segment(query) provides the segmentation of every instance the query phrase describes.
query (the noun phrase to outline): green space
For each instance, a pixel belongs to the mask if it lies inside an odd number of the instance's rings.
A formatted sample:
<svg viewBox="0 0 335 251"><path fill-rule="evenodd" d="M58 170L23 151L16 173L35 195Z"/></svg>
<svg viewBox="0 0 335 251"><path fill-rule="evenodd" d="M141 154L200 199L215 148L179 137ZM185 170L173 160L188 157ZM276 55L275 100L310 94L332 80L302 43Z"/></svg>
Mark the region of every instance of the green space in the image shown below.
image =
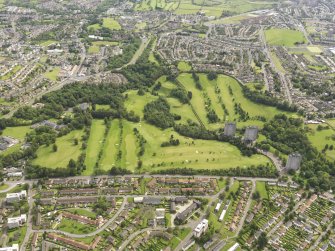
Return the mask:
<svg viewBox="0 0 335 251"><path fill-rule="evenodd" d="M67 211L71 213L87 217L92 219L96 219L97 218L97 214L87 209L81 208L69 208L64 211Z"/></svg>
<svg viewBox="0 0 335 251"><path fill-rule="evenodd" d="M326 156L333 160L335 160L335 148L333 151L331 148L332 145L335 146L335 131L331 128L326 129L318 130L318 125L307 125L310 130L308 134L308 138L311 143L315 147L320 151L321 151L328 145L327 149L325 152Z"/></svg>
<svg viewBox="0 0 335 251"><path fill-rule="evenodd" d="M92 232L97 229L96 228L96 227L92 225L84 224L74 220L65 218L63 216L63 218L59 224L57 226L57 230L75 234L84 234Z"/></svg>
<svg viewBox="0 0 335 251"><path fill-rule="evenodd" d="M26 134L30 132L32 129L31 130L30 126L19 126L17 127L7 127L4 131L3 129L2 135L5 136L14 137L12 138L19 139L21 141L23 141L25 138Z"/></svg>
<svg viewBox="0 0 335 251"><path fill-rule="evenodd" d="M100 52L100 48L104 46L115 46L119 44L118 42L108 41L95 41L91 43L93 44L89 46L88 51L89 54L95 54Z"/></svg>
<svg viewBox="0 0 335 251"><path fill-rule="evenodd" d="M53 44L57 43L57 41L53 40L45 40L47 41L42 41L38 44L41 46L46 47Z"/></svg>
<svg viewBox="0 0 335 251"><path fill-rule="evenodd" d="M268 193L267 191L265 182L260 181L256 181L256 190L259 194L261 199L268 199Z"/></svg>
<svg viewBox="0 0 335 251"><path fill-rule="evenodd" d="M14 76L18 71L22 69L22 66L21 65L17 65L13 67L13 69L4 75L0 77L0 80L8 80Z"/></svg>
<svg viewBox="0 0 335 251"><path fill-rule="evenodd" d="M98 155L102 147L102 143L104 138L104 134L106 125L105 125L103 120L93 120L91 125L90 134L87 146L86 153L86 157L85 161L86 169L83 173L83 175L89 175L93 173L93 170L98 160Z"/></svg>
<svg viewBox="0 0 335 251"><path fill-rule="evenodd" d="M57 151L55 152L52 145L46 146L41 146L37 151L37 158L33 160L33 164L51 168L55 168L59 167L63 168L67 167L68 164L71 159L76 160L79 156L81 152L81 145L80 141L83 134L83 130L76 130L72 131L66 135L56 139ZM77 145L74 144L75 139L79 139L79 144Z"/></svg>
<svg viewBox="0 0 335 251"><path fill-rule="evenodd" d="M22 227L10 230L7 233L8 241L7 245L10 246L18 243L19 245L22 244L23 241L25 237L27 230L27 226L22 226Z"/></svg>
<svg viewBox="0 0 335 251"><path fill-rule="evenodd" d="M102 26L111 30L120 30L121 28L121 26L118 21L117 21L113 18L103 18L103 24Z"/></svg>
<svg viewBox="0 0 335 251"><path fill-rule="evenodd" d="M117 120L113 120L111 124L111 126L108 132L105 144L103 150L102 157L100 163L100 168L104 170L109 170L118 163L115 162L117 157L119 146L120 133L119 126L119 121Z"/></svg>
<svg viewBox="0 0 335 251"><path fill-rule="evenodd" d="M268 44L278 46L286 46L288 47L295 46L298 44L303 44L307 42L307 41L303 33L299 31L295 30L285 29L269 29L265 31L265 37Z"/></svg>
<svg viewBox="0 0 335 251"><path fill-rule="evenodd" d="M188 62L182 61L178 63L178 68L181 72L182 71L186 72L191 70L192 68L191 66Z"/></svg>
<svg viewBox="0 0 335 251"><path fill-rule="evenodd" d="M54 67L54 68L45 73L44 76L52 81L56 81L59 74L61 70L61 68L59 67Z"/></svg>
<svg viewBox="0 0 335 251"><path fill-rule="evenodd" d="M3 182L0 186L0 192L1 192L9 187L9 185L4 183Z"/></svg>

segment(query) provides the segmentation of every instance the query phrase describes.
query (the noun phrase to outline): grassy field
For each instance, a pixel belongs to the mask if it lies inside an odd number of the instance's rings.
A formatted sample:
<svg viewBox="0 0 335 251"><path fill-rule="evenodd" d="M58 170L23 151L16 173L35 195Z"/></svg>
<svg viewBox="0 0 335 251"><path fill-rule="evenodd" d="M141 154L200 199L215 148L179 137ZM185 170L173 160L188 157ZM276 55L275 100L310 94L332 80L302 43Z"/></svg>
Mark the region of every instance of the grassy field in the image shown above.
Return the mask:
<svg viewBox="0 0 335 251"><path fill-rule="evenodd" d="M53 40L45 40L47 41L43 41L38 44L41 46L46 47L53 44L57 43L57 41Z"/></svg>
<svg viewBox="0 0 335 251"><path fill-rule="evenodd" d="M53 69L45 73L44 76L49 79L53 81L56 81L59 73L61 71L60 67L54 67Z"/></svg>
<svg viewBox="0 0 335 251"><path fill-rule="evenodd" d="M96 219L97 215L97 214L93 212L83 208L68 208L70 209L66 209L65 211L69 211L68 212L83 216L93 219Z"/></svg>
<svg viewBox="0 0 335 251"><path fill-rule="evenodd" d="M86 157L85 161L86 169L83 173L83 175L89 175L93 173L94 169L96 163L98 158L98 154L102 146L103 139L105 130L105 125L103 120L93 120L92 123L88 144L86 151Z"/></svg>
<svg viewBox="0 0 335 251"><path fill-rule="evenodd" d="M110 169L117 164L116 161L117 154L119 147L119 140L120 136L119 121L117 120L113 120L109 131L106 140L103 150L103 153L100 164L100 168L104 170L108 170Z"/></svg>
<svg viewBox="0 0 335 251"><path fill-rule="evenodd" d="M263 199L268 199L268 193L266 189L265 182L260 181L256 181L256 191L258 191L260 195L260 198Z"/></svg>
<svg viewBox="0 0 335 251"><path fill-rule="evenodd" d="M111 30L121 30L121 24L120 26L119 22L112 18L103 18L103 24L102 26Z"/></svg>
<svg viewBox="0 0 335 251"><path fill-rule="evenodd" d="M96 229L94 226L86 224L81 223L77 221L65 218L63 218L60 223L57 227L57 230L64 231L69 233L78 234L83 234L87 233L92 232Z"/></svg>
<svg viewBox="0 0 335 251"><path fill-rule="evenodd" d="M234 104L239 103L243 109L249 114L251 120L245 121L241 121L237 123L238 127L249 125L255 125L262 126L263 122L253 119L257 116L262 116L268 119L272 118L275 114L284 113L276 108L255 103L244 97L241 87L237 81L229 76L221 75L218 76L217 80L211 81L208 80L206 74L199 74L200 80L203 90L197 89L191 74L184 73L179 75L178 79L188 91L192 92L192 96L191 103L201 119L202 122L208 127L214 129L223 127L225 122L223 119L224 111L219 101L219 96L220 96L228 112L225 117L226 121L239 121L239 115L235 113ZM211 105L221 120L221 122L214 124L209 124L206 116L207 114L205 107L204 92L205 92L211 101ZM215 88L221 91L217 95ZM293 113L285 113L289 116L293 116ZM230 95L229 88L231 88L233 95Z"/></svg>
<svg viewBox="0 0 335 251"><path fill-rule="evenodd" d="M95 41L91 43L93 44L88 48L88 53L91 54L95 54L100 52L100 48L103 46L115 46L119 44L118 42L108 41Z"/></svg>
<svg viewBox="0 0 335 251"><path fill-rule="evenodd" d="M27 133L29 133L31 130L32 129L28 126L19 126L17 127L7 127L2 133L3 136L9 136L21 140L19 141L23 141Z"/></svg>
<svg viewBox="0 0 335 251"><path fill-rule="evenodd" d="M178 69L181 71L190 71L192 69L191 65L187 62L182 61L178 63Z"/></svg>
<svg viewBox="0 0 335 251"><path fill-rule="evenodd" d="M83 131L79 130L75 130L77 131L73 131L66 135L56 139L56 144L58 148L57 152L53 152L52 145L48 146L44 146L40 147L37 151L37 158L33 160L33 164L39 165L51 168L59 167L63 168L67 167L68 164L71 159L77 160L81 152L81 145L80 141L82 134L83 136ZM75 138L79 140L79 144L75 146L74 142Z"/></svg>
<svg viewBox="0 0 335 251"><path fill-rule="evenodd" d="M267 43L271 45L280 46L285 46L290 47L295 46L298 42L299 44L303 43L306 43L307 40L302 32L296 30L284 29L269 29L265 31L265 35Z"/></svg>
<svg viewBox="0 0 335 251"><path fill-rule="evenodd" d="M307 125L309 126L307 127L311 129L311 131L308 135L308 137L313 146L315 146L319 151L323 150L326 144L335 146L335 131L332 129L323 130L319 131L317 129L317 125ZM333 160L335 160L335 150L327 150L326 152L326 156Z"/></svg>

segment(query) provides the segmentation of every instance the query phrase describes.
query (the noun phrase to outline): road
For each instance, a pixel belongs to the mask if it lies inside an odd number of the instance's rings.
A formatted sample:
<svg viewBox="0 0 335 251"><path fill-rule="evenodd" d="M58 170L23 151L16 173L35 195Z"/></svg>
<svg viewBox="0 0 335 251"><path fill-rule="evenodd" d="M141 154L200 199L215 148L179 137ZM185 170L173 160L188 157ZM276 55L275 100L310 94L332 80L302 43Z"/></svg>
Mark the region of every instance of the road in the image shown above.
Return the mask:
<svg viewBox="0 0 335 251"><path fill-rule="evenodd" d="M268 58L270 62L271 67L274 69L279 76L281 82L284 89L284 93L287 100L291 105L292 101L290 90L290 84L288 80L286 78L285 74L283 73L278 69L273 61L271 54L266 41L265 36L264 30L263 26L261 26L260 33L260 40L262 41L263 45L264 51L267 55Z"/></svg>
<svg viewBox="0 0 335 251"><path fill-rule="evenodd" d="M280 174L282 173L284 168L282 164L282 161L276 156L272 153L267 151L264 151L260 149L257 149L258 153L259 153L266 156L270 159L271 159L272 163L273 163L277 170Z"/></svg>

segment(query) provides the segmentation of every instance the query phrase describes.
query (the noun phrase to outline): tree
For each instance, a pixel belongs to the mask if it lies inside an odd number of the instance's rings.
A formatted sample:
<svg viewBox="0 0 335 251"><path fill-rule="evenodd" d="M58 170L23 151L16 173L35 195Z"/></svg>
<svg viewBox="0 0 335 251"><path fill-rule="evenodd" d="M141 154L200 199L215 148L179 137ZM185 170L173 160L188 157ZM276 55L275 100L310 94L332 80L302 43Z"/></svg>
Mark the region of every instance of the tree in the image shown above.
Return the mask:
<svg viewBox="0 0 335 251"><path fill-rule="evenodd" d="M267 244L268 242L268 240L266 235L263 231L257 241L257 244L258 250L263 250Z"/></svg>
<svg viewBox="0 0 335 251"><path fill-rule="evenodd" d="M56 152L57 152L58 148L59 147L55 144L53 144L53 151Z"/></svg>

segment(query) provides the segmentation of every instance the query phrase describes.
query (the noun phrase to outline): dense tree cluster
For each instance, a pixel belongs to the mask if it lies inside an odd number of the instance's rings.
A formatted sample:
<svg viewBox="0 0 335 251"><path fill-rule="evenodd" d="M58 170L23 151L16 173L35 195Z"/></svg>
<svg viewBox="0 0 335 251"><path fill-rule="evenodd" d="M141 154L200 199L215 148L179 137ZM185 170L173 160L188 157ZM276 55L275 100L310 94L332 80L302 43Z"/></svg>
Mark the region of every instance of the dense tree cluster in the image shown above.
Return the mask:
<svg viewBox="0 0 335 251"><path fill-rule="evenodd" d="M319 190L335 189L335 163L326 159L327 158L315 149L308 140L307 133L303 127L303 122L301 119L293 118L289 118L285 115L276 115L273 119L265 124L263 129L263 133L268 139L268 143L281 152L287 154L294 152L299 152L303 154L303 158L301 170L298 178L297 176L296 181L303 185L305 178L307 181L307 186L311 186Z"/></svg>
<svg viewBox="0 0 335 251"><path fill-rule="evenodd" d="M225 169L203 169L181 168L177 168L161 170L152 173L159 174L183 175L190 175L188 176L197 175L205 175L224 176L228 176L251 177L277 177L278 175L277 171L271 166L268 163L267 165L249 166L251 167L241 168L240 167Z"/></svg>
<svg viewBox="0 0 335 251"><path fill-rule="evenodd" d="M180 88L175 88L170 91L170 96L175 98L179 100L181 103L186 104L188 103L192 94L189 92L188 94L184 89Z"/></svg>
<svg viewBox="0 0 335 251"><path fill-rule="evenodd" d="M152 124L160 128L165 129L173 126L175 118L173 114L170 113L170 107L168 103L164 98L160 97L158 99L145 105L144 110L144 119L151 124Z"/></svg>
<svg viewBox="0 0 335 251"><path fill-rule="evenodd" d="M242 86L242 88L244 96L254 102L270 106L272 106L276 107L281 110L286 111L293 112L297 112L297 106L293 105L291 105L286 101L283 102L268 92L264 93L260 91L252 90L246 86Z"/></svg>

